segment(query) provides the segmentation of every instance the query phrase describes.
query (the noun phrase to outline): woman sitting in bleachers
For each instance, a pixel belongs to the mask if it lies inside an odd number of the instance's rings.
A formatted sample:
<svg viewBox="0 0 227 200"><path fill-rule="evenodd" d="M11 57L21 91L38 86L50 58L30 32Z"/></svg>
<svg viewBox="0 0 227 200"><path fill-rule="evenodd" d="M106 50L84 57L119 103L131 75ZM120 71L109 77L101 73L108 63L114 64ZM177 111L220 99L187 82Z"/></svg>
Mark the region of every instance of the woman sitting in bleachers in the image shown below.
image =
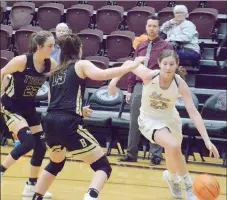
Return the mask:
<svg viewBox="0 0 227 200"><path fill-rule="evenodd" d="M160 29L162 33L166 34L167 37L166 40L172 43L175 47L180 59L180 64L184 66L185 65L197 65L201 57L200 53L199 40L198 41L199 36L198 31L197 33L196 27L192 22L187 20L186 18L188 14L188 10L186 6L182 5L176 5L174 8L174 18L166 22L162 25Z"/></svg>

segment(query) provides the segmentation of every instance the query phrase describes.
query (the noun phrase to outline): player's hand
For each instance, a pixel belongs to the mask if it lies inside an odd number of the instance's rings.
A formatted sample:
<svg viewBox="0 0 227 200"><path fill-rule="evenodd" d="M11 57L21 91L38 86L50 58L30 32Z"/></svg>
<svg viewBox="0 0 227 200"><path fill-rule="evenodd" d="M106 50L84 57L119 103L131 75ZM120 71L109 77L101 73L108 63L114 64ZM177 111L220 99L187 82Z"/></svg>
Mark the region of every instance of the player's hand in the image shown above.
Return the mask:
<svg viewBox="0 0 227 200"><path fill-rule="evenodd" d="M205 144L207 148L210 152L209 156L212 157L213 154L215 158L219 158L220 156L218 151L215 145L210 141L205 141Z"/></svg>
<svg viewBox="0 0 227 200"><path fill-rule="evenodd" d="M149 57L145 56L139 56L135 58L134 62L141 63L143 63L149 59Z"/></svg>
<svg viewBox="0 0 227 200"><path fill-rule="evenodd" d="M93 110L89 108L91 106L86 106L84 107L83 108L83 117L86 118L91 116L93 111Z"/></svg>
<svg viewBox="0 0 227 200"><path fill-rule="evenodd" d="M126 103L129 104L130 104L130 101L132 93L129 93L129 91L126 95Z"/></svg>

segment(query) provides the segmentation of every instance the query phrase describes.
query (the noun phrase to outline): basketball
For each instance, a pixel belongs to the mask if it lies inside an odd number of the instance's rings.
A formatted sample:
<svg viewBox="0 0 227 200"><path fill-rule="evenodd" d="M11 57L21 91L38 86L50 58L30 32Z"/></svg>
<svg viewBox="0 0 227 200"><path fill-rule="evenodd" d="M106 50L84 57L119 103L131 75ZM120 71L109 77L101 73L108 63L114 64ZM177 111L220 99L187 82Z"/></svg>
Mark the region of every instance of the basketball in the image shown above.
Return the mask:
<svg viewBox="0 0 227 200"><path fill-rule="evenodd" d="M200 200L216 200L220 193L220 188L219 184L215 178L213 176L204 174L203 175L199 175L194 182L193 189L194 193L198 198Z"/></svg>

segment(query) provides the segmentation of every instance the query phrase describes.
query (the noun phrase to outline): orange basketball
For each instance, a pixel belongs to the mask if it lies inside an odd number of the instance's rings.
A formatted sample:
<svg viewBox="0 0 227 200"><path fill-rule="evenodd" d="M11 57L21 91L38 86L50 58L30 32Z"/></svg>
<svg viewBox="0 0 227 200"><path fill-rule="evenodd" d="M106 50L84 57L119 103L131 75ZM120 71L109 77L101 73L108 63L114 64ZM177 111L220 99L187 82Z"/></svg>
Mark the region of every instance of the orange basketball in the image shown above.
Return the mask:
<svg viewBox="0 0 227 200"><path fill-rule="evenodd" d="M194 182L193 189L194 193L198 198L200 200L216 200L220 193L220 188L219 184L215 178L213 176L204 174L203 175L199 175Z"/></svg>

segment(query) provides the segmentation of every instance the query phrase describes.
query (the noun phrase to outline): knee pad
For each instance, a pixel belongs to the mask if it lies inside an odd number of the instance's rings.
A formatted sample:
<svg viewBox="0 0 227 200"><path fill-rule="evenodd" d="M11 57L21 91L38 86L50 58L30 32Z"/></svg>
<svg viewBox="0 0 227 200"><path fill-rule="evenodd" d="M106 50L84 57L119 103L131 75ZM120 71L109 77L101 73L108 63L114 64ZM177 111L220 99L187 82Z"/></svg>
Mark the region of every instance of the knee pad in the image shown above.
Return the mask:
<svg viewBox="0 0 227 200"><path fill-rule="evenodd" d="M13 159L18 160L19 158L27 153L33 149L34 142L32 133L28 127L24 127L26 128L23 128L19 131L17 136L20 141L20 144L15 147L10 153L13 158Z"/></svg>
<svg viewBox="0 0 227 200"><path fill-rule="evenodd" d="M31 160L31 162L30 162L32 166L41 166L42 164L42 162L44 158L46 151L45 137L44 132L40 132L33 134L34 145L33 150L34 150Z"/></svg>
<svg viewBox="0 0 227 200"><path fill-rule="evenodd" d="M57 176L58 173L63 169L65 162L66 159L63 160L63 161L59 163L54 163L56 162L50 161L50 162L45 168L45 170L52 174L52 175Z"/></svg>
<svg viewBox="0 0 227 200"><path fill-rule="evenodd" d="M93 170L96 171L100 170L105 172L107 175L108 180L111 174L112 170L112 169L108 160L106 156L101 157L99 160L98 160L90 165Z"/></svg>

